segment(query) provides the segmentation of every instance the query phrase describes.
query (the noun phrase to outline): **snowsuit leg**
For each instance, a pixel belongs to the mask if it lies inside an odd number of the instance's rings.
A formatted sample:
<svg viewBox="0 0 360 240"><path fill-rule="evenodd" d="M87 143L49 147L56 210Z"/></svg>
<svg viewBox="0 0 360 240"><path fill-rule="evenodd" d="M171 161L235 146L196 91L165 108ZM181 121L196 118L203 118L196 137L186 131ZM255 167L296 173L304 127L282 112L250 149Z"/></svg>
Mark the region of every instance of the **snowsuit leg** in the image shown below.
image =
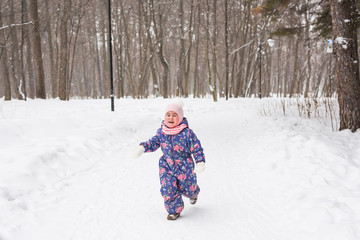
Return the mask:
<svg viewBox="0 0 360 240"><path fill-rule="evenodd" d="M188 198L196 198L198 195L200 191L200 189L198 185L197 186L197 181L196 174L191 171L192 172L189 172L183 173L178 176L178 186L180 191L182 195Z"/></svg>
<svg viewBox="0 0 360 240"><path fill-rule="evenodd" d="M160 171L161 193L164 199L164 204L166 209L168 213L172 214L176 213L180 213L183 209L184 207L184 203L182 199L181 192L179 191L177 179L171 172L165 172L161 173L161 168Z"/></svg>
<svg viewBox="0 0 360 240"><path fill-rule="evenodd" d="M182 199L182 195L189 198L196 198L200 192L200 188L197 184L197 180L196 175L192 170L190 171L182 172L179 174L175 174L163 163L165 162L160 161L159 171L161 187L161 193L164 199L164 203L166 210L170 213L180 213L184 207L184 203Z"/></svg>

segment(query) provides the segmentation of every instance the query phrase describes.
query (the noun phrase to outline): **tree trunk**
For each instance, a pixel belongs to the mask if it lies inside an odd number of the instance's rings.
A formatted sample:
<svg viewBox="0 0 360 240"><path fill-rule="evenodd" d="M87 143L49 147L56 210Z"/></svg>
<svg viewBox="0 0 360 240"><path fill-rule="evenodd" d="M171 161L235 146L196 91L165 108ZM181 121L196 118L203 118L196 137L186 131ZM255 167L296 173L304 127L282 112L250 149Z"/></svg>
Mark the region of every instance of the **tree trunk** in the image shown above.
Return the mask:
<svg viewBox="0 0 360 240"><path fill-rule="evenodd" d="M108 70L110 65L109 58L109 49L107 49L106 44L102 45L102 57L103 55L102 63L103 73L101 82L103 87L102 88L102 97L107 98L111 97L110 96L110 73ZM107 11L105 12L99 9L100 13L101 19L99 23L100 27L100 40L101 42L106 43L109 36L108 27L104 24L107 23L108 19ZM129 46L128 50L130 51L131 49Z"/></svg>
<svg viewBox="0 0 360 240"><path fill-rule="evenodd" d="M138 98L143 98L145 97L147 92L148 92L148 86L147 82L149 65L149 59L151 62L151 55L147 60L148 39L146 39L143 32L144 22L143 23L144 13L143 2L142 0L138 0L137 5L138 3L138 30L138 50L139 54L138 63L139 68L138 81L138 93L137 91ZM145 30L146 28L148 26L145 26Z"/></svg>
<svg viewBox="0 0 360 240"><path fill-rule="evenodd" d="M11 88L9 76L8 66L6 61L7 57L6 49L3 49L3 50L0 56L1 60L0 58L1 67L1 71L3 74L1 75L3 86L4 91L5 101L10 101L11 99ZM0 39L0 45L4 44L3 43ZM2 97L1 95L0 97Z"/></svg>
<svg viewBox="0 0 360 240"><path fill-rule="evenodd" d="M28 77L28 82L29 88L27 92L27 97L32 98L30 99L35 99L36 94L35 93L35 81L34 70L32 66L32 55L33 57L31 46L31 42L29 37L27 37L26 40L27 49L26 53L26 57ZM29 34L30 36L30 33Z"/></svg>
<svg viewBox="0 0 360 240"><path fill-rule="evenodd" d="M45 79L42 56L41 42L40 33L40 26L38 14L37 0L30 0L30 9L31 17L33 21L33 31L32 35L33 43L33 47L34 61L36 69L36 97L39 98L46 99L45 80Z"/></svg>
<svg viewBox="0 0 360 240"><path fill-rule="evenodd" d="M213 14L212 18L213 22L213 29L212 33L210 33L211 29L210 22L210 16L211 10L209 0L206 1L207 5L206 18L207 19L206 26L206 58L208 73L208 80L210 89L210 93L211 93L215 102L217 101L216 76L217 71L216 64L216 37L217 33L216 20L216 0L213 0ZM210 59L210 53L209 48L211 49L212 55L212 59Z"/></svg>
<svg viewBox="0 0 360 240"><path fill-rule="evenodd" d="M81 90L80 95L82 96L80 97L86 96L87 100L89 97L89 84L88 86L89 80L88 81L90 73L91 75L90 71L87 71L86 69L87 63L86 59L87 60L86 48L85 45L82 45L82 55L83 71L83 75L80 88Z"/></svg>
<svg viewBox="0 0 360 240"><path fill-rule="evenodd" d="M70 39L70 45L72 45L72 50L69 51L69 69L68 82L67 87L68 85L67 94L67 99L69 99L71 94L71 88L73 80L73 72L76 64L74 63L76 62L75 58L77 45L77 41L81 27L81 22L86 10L85 11L86 6L85 5L83 9L81 5L77 11L76 11L78 15L76 16L77 22L73 23L75 26L72 27L72 35L74 38L73 42ZM80 82L83 81L82 79ZM111 78L106 78L109 79Z"/></svg>
<svg viewBox="0 0 360 240"><path fill-rule="evenodd" d="M331 0L330 3L331 7L333 31L335 41L334 46L334 50L336 62L336 76L338 93L338 97L340 113L340 130L349 129L354 133L360 126L360 90L359 67L359 63L357 41L357 34L355 22L356 10L355 0L345 0L341 1L335 0Z"/></svg>
<svg viewBox="0 0 360 240"><path fill-rule="evenodd" d="M21 30L21 51L20 49L21 69L22 75L21 77L23 85L25 100L27 99L27 91L25 78L26 72L26 68L25 63L26 63L24 55L25 41L28 37L28 26L25 26L25 23L28 22L28 16L27 5L26 1L22 1L21 4L21 21L22 25ZM28 47L30 46L32 45L28 45Z"/></svg>
<svg viewBox="0 0 360 240"><path fill-rule="evenodd" d="M56 84L56 89L51 89L54 91L56 91L57 92L53 94L59 97L59 73L60 67L59 69L60 59L60 45L58 42L60 38L59 33L60 33L61 21L61 10L60 3L58 3L56 7L55 16L54 18L57 19L54 27L54 35L55 39L53 47L55 48L55 53L56 55L54 60L55 60L54 72Z"/></svg>
<svg viewBox="0 0 360 240"><path fill-rule="evenodd" d="M61 20L60 33L60 59L59 80L59 96L60 100L67 100L67 80L68 58L68 42L67 27L68 21L70 17L71 5L71 0L65 0L64 4L63 15Z"/></svg>
<svg viewBox="0 0 360 240"><path fill-rule="evenodd" d="M194 98L200 96L199 91L200 93L198 86L198 81L199 61L199 52L200 38L200 34L201 16L201 9L200 7L201 5L199 1L197 3L197 23L196 38L195 57L194 75L193 90Z"/></svg>
<svg viewBox="0 0 360 240"><path fill-rule="evenodd" d="M11 99L11 86L10 82L8 66L7 61L8 60L7 51L5 47L1 47L6 45L4 33L3 31L0 31L0 47L1 45L0 52L0 65L2 74L1 77L4 85L3 86L5 98L6 101L10 101ZM2 15L0 10L0 26L2 26L3 25L2 20Z"/></svg>
<svg viewBox="0 0 360 240"><path fill-rule="evenodd" d="M144 13L145 12L146 13L144 17L145 21L146 29L146 34L148 45L148 47L150 51L149 56L150 54L150 63L149 61L151 71L151 75L153 83L153 87L152 92L157 98L160 94L159 87L158 78L156 74L155 63L154 56L155 52L151 36L151 31L150 33L151 25L151 9L151 5L149 1L146 5Z"/></svg>
<svg viewBox="0 0 360 240"><path fill-rule="evenodd" d="M217 13L217 0L213 0L213 29L212 38L213 36L212 43L212 57L213 63L212 67L213 81L213 99L216 103L217 99L217 33L218 35L217 30L218 30L217 25L217 17L216 19Z"/></svg>
<svg viewBox="0 0 360 240"><path fill-rule="evenodd" d="M294 80L290 78L291 60L292 55L291 54L291 48L289 47L290 48L285 48L284 54L285 52L284 61L285 61L283 71L284 73L282 77L283 85L283 93L284 97L291 97L292 85L293 85L292 80ZM290 38L288 38L285 44L287 44L287 46L292 46L293 40Z"/></svg>
<svg viewBox="0 0 360 240"><path fill-rule="evenodd" d="M122 34L119 38L119 42L118 47L119 45L117 57L118 75L118 97L122 97L121 98L125 97L125 86L123 66L124 66L123 56L122 51L123 53L122 47L123 45ZM117 50L117 48L114 49Z"/></svg>
<svg viewBox="0 0 360 240"><path fill-rule="evenodd" d="M125 96L124 93L125 88L124 81L124 73L123 69L124 64L123 57L123 32L120 30L123 29L121 22L122 22L121 17L119 11L114 11L114 14L116 21L117 28L116 29L117 33L114 32L113 37L114 35L114 50L116 58L116 68L117 78L115 87L116 89L116 94L117 98L122 98ZM119 9L119 4L123 4L121 2L117 1L115 1L115 9Z"/></svg>
<svg viewBox="0 0 360 240"><path fill-rule="evenodd" d="M289 48L290 56L292 56L294 59L294 65L292 71L291 83L290 84L289 95L290 99L292 97L294 93L297 94L299 94L299 85L297 73L298 63L298 52L299 40L299 36L296 35L293 37L297 39L295 40L294 41L294 45L292 48L294 52L291 55L291 51ZM290 66L289 67L290 69Z"/></svg>
<svg viewBox="0 0 360 240"><path fill-rule="evenodd" d="M13 81L13 85L17 98L21 100L25 98L22 87L24 86L23 81L19 75L21 73L20 68L20 63L19 50L18 46L19 46L16 28L15 25L16 24L15 17L14 2L13 0L9 0L8 2L9 4L10 16L9 16L11 25L12 24L14 24L10 32L10 40L11 38L10 45L12 50L11 53L11 59L10 57L11 63L10 69L14 80Z"/></svg>
<svg viewBox="0 0 360 240"><path fill-rule="evenodd" d="M127 69L127 75L130 82L130 84L131 94L133 98L136 98L137 95L136 90L135 80L133 74L133 62L130 50L131 50L132 42L128 28L129 26L127 18L126 19L124 11L124 7L121 3L120 6L120 11L122 20L122 24L124 32L125 40L126 38L126 43L125 52L127 61L128 61L126 65L128 66Z"/></svg>
<svg viewBox="0 0 360 240"><path fill-rule="evenodd" d="M97 30L90 27L92 27L92 20L90 15L88 15L89 17L85 20L91 23L87 25L87 32L86 30L89 52L89 59L88 64L90 64L90 68L88 71L92 73L90 74L89 72L89 82L91 78L92 79L91 83L89 85L91 84L91 90L89 94L93 99L97 99L97 92L96 77L97 79L96 70L96 57L94 43L94 37L93 31Z"/></svg>
<svg viewBox="0 0 360 240"><path fill-rule="evenodd" d="M229 55L229 46L228 37L229 33L228 24L228 1L225 1L225 69L226 67L225 74L225 82L226 80L225 87L225 96L226 100L228 100L229 94Z"/></svg>
<svg viewBox="0 0 360 240"><path fill-rule="evenodd" d="M57 81L55 68L54 63L54 59L53 46L55 45L53 41L53 34L51 24L51 18L52 14L50 13L49 0L45 0L45 14L47 21L47 26L46 26L48 45L49 49L50 69L50 75L52 94L52 98L54 98L58 97L58 85Z"/></svg>
<svg viewBox="0 0 360 240"><path fill-rule="evenodd" d="M311 48L310 29L310 25L308 13L305 13L306 26L308 26L305 29L306 38L307 64L308 71L307 72L305 87L304 93L304 97L307 98L309 93L310 83L311 75L312 75L311 56Z"/></svg>
<svg viewBox="0 0 360 240"><path fill-rule="evenodd" d="M176 95L180 96L184 95L183 82L184 76L185 48L184 19L184 13L183 0L179 0L179 29L180 45L180 49L178 54L179 56L179 67L177 72L177 76Z"/></svg>
<svg viewBox="0 0 360 240"><path fill-rule="evenodd" d="M206 21L206 59L208 76L208 80L210 91L211 95L213 91L212 82L212 75L211 70L210 55L209 51L210 45L210 7L209 0L205 1L207 2Z"/></svg>
<svg viewBox="0 0 360 240"><path fill-rule="evenodd" d="M97 8L93 8L92 13L92 23L93 35L92 35L94 39L95 57L97 73L94 77L94 85L97 87L93 90L97 92L92 93L97 95L96 96L95 98L101 98L102 94L101 96L102 80L101 82L102 76L102 71L100 63L99 42L98 35L99 35L97 26L96 9Z"/></svg>
<svg viewBox="0 0 360 240"><path fill-rule="evenodd" d="M164 69L162 76L163 92L163 97L168 99L169 95L169 88L168 84L169 80L169 65L166 60L163 51L163 41L164 43L163 34L163 15L160 4L158 7L159 11L157 14L159 19L157 22L155 15L155 7L154 2L155 1L151 0L151 9L154 28L154 31L156 40L156 44L158 48L157 52L161 63Z"/></svg>
<svg viewBox="0 0 360 240"><path fill-rule="evenodd" d="M29 98L34 99L35 97L35 84L34 73L32 65L32 55L33 57L32 50L32 45L30 40L32 25L27 26L22 29L24 29L25 43L26 49L25 47L26 52L24 54L27 56L24 56L25 61L24 72L24 78L23 78L25 82L26 76L25 78L25 73L27 73L27 79L28 79L27 83L28 89L26 89L26 97ZM29 22L30 20L27 1L22 1L23 13L24 18L24 22Z"/></svg>
<svg viewBox="0 0 360 240"><path fill-rule="evenodd" d="M191 0L191 4L190 17L189 25L188 29L189 29L188 37L189 47L187 51L187 62L185 71L184 82L184 96L187 98L189 95L189 79L190 69L191 63L190 65L191 59L191 53L193 38L193 22L194 8L194 4L193 0Z"/></svg>
<svg viewBox="0 0 360 240"><path fill-rule="evenodd" d="M249 66L251 62L246 56L246 52L249 52L249 48L251 48L252 44L248 49L244 47L236 52L236 59L238 59L238 64L233 66L238 68L237 73L233 76L235 79L236 84L235 89L235 97L237 97L244 96L246 87L246 81L249 71ZM241 22L241 27L239 31L240 31L241 35L240 45L241 47L246 43L249 38L248 36L252 34L251 29L251 25L253 24L252 19L250 15L250 1L247 1L245 7L245 16L239 19L238 22ZM250 34L248 34L249 32L250 30ZM237 25L236 22L235 25Z"/></svg>
<svg viewBox="0 0 360 240"><path fill-rule="evenodd" d="M281 71L282 67L281 63L282 57L282 52L281 50L282 42L279 36L278 41L278 47L279 45L277 52L277 86L277 96L283 96L284 88L282 85L281 76Z"/></svg>

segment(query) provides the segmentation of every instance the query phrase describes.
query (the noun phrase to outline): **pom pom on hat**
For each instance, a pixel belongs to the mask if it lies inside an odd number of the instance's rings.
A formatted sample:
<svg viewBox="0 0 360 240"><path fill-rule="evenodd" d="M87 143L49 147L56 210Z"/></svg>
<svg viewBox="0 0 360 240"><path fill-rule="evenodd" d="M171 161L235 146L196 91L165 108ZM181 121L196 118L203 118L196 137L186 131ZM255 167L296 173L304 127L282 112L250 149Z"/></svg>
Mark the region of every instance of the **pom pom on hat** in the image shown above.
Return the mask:
<svg viewBox="0 0 360 240"><path fill-rule="evenodd" d="M182 99L178 97L176 98L174 98L171 102L171 103L181 106L182 109L184 107L184 103Z"/></svg>
<svg viewBox="0 0 360 240"><path fill-rule="evenodd" d="M184 115L183 112L183 108L184 104L182 100L180 98L176 98L169 104L167 106L165 110L165 114L170 111L172 111L176 113L178 115L179 119L179 123L181 123L183 120Z"/></svg>

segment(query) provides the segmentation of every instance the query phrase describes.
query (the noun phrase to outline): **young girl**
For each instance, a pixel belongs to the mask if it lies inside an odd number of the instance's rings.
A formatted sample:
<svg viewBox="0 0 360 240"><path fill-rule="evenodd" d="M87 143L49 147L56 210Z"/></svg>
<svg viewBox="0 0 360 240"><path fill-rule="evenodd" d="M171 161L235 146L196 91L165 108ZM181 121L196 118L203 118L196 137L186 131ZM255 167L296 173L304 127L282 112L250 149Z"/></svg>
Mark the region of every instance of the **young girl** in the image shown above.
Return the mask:
<svg viewBox="0 0 360 240"><path fill-rule="evenodd" d="M184 207L182 196L190 198L190 203L195 205L200 189L197 183L196 173L205 171L205 157L200 142L192 130L188 126L188 121L183 115L182 103L171 103L166 108L164 121L162 123L155 136L150 139L146 142L142 142L134 154L134 157L138 157L145 152L152 152L161 147L163 154L159 161L159 172L161 188L161 193L164 199L164 204L168 213L167 220L176 220L179 216ZM197 165L194 164L193 156Z"/></svg>

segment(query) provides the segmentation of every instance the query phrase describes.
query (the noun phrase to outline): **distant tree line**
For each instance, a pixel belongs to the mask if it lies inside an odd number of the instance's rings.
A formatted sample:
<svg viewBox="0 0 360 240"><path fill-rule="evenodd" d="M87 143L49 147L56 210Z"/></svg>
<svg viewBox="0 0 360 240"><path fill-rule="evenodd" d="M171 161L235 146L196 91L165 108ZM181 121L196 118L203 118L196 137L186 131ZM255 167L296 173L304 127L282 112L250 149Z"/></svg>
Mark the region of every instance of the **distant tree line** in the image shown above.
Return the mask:
<svg viewBox="0 0 360 240"><path fill-rule="evenodd" d="M115 97L146 98L150 96L161 96L165 98L174 96L193 97L202 97L211 95L216 102L218 97L231 98L237 97L300 96L310 97L327 96L338 96L340 108L341 129L350 129L354 131L360 127L360 90L358 48L360 17L360 2L356 0L210 0L112 0L111 16ZM110 98L110 74L108 20L108 0L0 0L0 97L6 100L34 98L58 98L62 100L73 98ZM326 53L327 39L334 40L334 53ZM270 39L274 42L273 47L267 46Z"/></svg>
<svg viewBox="0 0 360 240"><path fill-rule="evenodd" d="M113 58L115 93L116 97L146 98L150 95L168 97L172 96L201 97L211 94L216 101L218 97L240 97L259 96L261 87L262 96L331 96L336 92L335 73L335 60L332 54L326 54L326 39L332 38L330 8L326 1L310 1L306 0L292 1L231 0L227 1L209 0L112 0ZM108 20L107 0L1 0L0 5L0 97L21 99L32 98L58 98L67 100L73 97L86 98L108 98L110 94L108 35ZM274 47L266 45L269 38L274 40Z"/></svg>

